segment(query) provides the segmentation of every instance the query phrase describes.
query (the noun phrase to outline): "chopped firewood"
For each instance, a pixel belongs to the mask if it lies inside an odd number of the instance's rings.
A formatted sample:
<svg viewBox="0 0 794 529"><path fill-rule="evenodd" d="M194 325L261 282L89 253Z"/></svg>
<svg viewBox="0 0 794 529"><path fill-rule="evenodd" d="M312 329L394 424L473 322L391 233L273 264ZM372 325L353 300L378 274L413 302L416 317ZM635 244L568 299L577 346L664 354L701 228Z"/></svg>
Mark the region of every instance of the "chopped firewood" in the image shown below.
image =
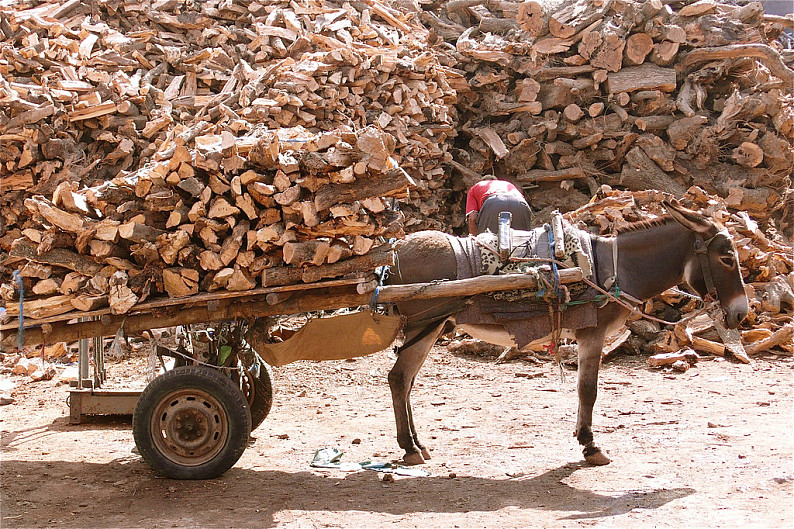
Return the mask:
<svg viewBox="0 0 794 529"><path fill-rule="evenodd" d="M772 348L783 344L787 342L791 344L794 333L794 323L790 322L783 326L767 337L745 346L745 350L748 355L752 355L772 349Z"/></svg>
<svg viewBox="0 0 794 529"><path fill-rule="evenodd" d="M654 43L652 38L647 33L637 33L630 35L626 42L626 46L624 51L626 64L630 66L634 66L642 64L647 56L653 49Z"/></svg>
<svg viewBox="0 0 794 529"><path fill-rule="evenodd" d="M71 300L71 304L76 310L83 311L89 311L108 306L109 302L109 294L100 294L94 295L86 293L83 293L72 299Z"/></svg>
<svg viewBox="0 0 794 529"><path fill-rule="evenodd" d="M163 270L163 279L165 291L168 293L169 297L181 297L198 293L198 283L199 275L196 270L185 268L168 268Z"/></svg>
<svg viewBox="0 0 794 529"><path fill-rule="evenodd" d="M22 304L25 318L40 319L64 313L72 310L71 300L75 297L72 295L56 295L36 300L26 301ZM11 304L6 307L7 316L15 317L19 316L19 308L18 304Z"/></svg>
<svg viewBox="0 0 794 529"><path fill-rule="evenodd" d="M678 361L684 360L691 365L694 365L700 358L698 354L691 349L685 349L680 351L668 353L663 353L651 356L647 360L648 365L652 367L658 367L667 365L671 365Z"/></svg>
<svg viewBox="0 0 794 529"><path fill-rule="evenodd" d="M319 265L323 263L330 249L330 245L327 241L313 240L302 242L288 242L283 246L284 258L284 263L295 266L300 266L308 263Z"/></svg>
<svg viewBox="0 0 794 529"><path fill-rule="evenodd" d="M128 275L122 271L118 271L113 274L109 280L109 288L108 301L112 314L125 314L137 303L138 298L127 285L128 279Z"/></svg>
<svg viewBox="0 0 794 529"><path fill-rule="evenodd" d="M624 68L619 71L613 71L608 74L606 86L608 92L612 93L631 92L641 90L659 90L663 92L673 92L677 87L675 70L670 68L662 68L652 64L643 64L638 66L632 66Z"/></svg>

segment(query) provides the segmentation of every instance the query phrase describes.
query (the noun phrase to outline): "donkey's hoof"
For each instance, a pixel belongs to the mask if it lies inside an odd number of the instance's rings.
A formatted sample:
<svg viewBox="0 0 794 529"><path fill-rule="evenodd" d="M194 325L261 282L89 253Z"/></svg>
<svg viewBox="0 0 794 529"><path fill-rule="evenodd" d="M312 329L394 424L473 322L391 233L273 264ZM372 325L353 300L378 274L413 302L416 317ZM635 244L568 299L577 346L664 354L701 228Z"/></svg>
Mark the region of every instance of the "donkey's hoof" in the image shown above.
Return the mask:
<svg viewBox="0 0 794 529"><path fill-rule="evenodd" d="M430 453L430 451L426 448L422 448L421 450L421 454L425 461L426 460L430 460L432 459Z"/></svg>
<svg viewBox="0 0 794 529"><path fill-rule="evenodd" d="M407 466L419 465L425 463L425 459L424 459L422 454L418 452L412 453L406 453L403 457L403 464Z"/></svg>
<svg viewBox="0 0 794 529"><path fill-rule="evenodd" d="M606 456L601 450L597 450L597 451L591 454L585 456L587 463L597 466L602 466L611 463L611 459Z"/></svg>

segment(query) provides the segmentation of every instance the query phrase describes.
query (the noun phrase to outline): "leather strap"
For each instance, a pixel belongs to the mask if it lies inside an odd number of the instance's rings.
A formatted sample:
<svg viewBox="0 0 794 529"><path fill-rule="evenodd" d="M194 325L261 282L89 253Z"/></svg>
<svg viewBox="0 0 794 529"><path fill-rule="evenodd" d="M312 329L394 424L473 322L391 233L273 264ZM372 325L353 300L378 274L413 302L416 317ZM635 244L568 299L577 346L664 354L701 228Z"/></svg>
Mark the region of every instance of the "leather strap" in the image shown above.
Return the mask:
<svg viewBox="0 0 794 529"><path fill-rule="evenodd" d="M698 234L695 240L694 250L698 257L700 263L704 281L706 285L708 295L710 295L716 298L716 288L713 281L713 277L708 259L708 247L714 239L716 235L706 240L704 240L702 236Z"/></svg>

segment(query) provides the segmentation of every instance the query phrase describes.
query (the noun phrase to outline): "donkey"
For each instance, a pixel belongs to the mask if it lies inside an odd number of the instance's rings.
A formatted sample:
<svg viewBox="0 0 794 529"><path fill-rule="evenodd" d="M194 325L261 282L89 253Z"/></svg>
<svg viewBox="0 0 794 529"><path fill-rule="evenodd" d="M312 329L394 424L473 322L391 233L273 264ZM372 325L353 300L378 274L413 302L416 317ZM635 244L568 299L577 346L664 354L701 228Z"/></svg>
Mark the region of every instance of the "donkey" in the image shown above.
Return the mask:
<svg viewBox="0 0 794 529"><path fill-rule="evenodd" d="M748 313L749 309L736 251L729 233L723 226L696 212L683 207L676 201L664 201L669 215L650 221L640 222L611 237L582 234L591 241L595 283L606 290L609 278L614 278L628 298L643 301L684 282L703 297L714 296L719 300L728 328L736 328ZM407 319L404 344L397 350L398 358L388 375L396 421L398 445L405 451L403 462L408 465L421 464L431 456L419 438L412 417L410 395L417 374L437 338L457 326L477 339L504 346L515 346L514 341L501 325L456 325L455 316L461 309L460 299L397 302L397 311ZM578 345L578 414L574 435L582 446L585 459L591 465L605 465L612 462L594 442L592 430L592 413L597 394L597 381L605 338L622 326L631 311L619 303L609 302L596 311L597 325L576 329L572 334ZM424 231L409 235L397 245L397 266L389 283L401 284L457 279L456 259L448 235L437 231Z"/></svg>

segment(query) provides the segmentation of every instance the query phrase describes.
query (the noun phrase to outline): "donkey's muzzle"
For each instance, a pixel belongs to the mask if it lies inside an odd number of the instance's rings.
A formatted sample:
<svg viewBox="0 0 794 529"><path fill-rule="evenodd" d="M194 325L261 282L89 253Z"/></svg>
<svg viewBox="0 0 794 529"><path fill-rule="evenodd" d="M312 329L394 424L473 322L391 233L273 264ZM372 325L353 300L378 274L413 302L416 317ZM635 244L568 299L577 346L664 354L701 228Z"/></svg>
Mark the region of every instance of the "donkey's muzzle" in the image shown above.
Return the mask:
<svg viewBox="0 0 794 529"><path fill-rule="evenodd" d="M746 318L749 312L749 305L746 296L742 295L735 298L730 303L725 309L725 322L727 327L731 329L737 328L742 321Z"/></svg>

